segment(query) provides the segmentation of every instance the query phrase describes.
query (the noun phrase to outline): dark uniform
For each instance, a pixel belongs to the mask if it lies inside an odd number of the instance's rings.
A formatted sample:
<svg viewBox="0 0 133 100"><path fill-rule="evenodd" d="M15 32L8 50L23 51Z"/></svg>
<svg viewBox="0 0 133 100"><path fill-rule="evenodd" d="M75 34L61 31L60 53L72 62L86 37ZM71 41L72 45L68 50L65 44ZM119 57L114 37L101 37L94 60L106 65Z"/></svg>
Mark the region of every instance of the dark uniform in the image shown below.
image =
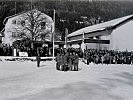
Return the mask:
<svg viewBox="0 0 133 100"><path fill-rule="evenodd" d="M72 61L73 55L70 53L68 56L68 66L71 71L72 69Z"/></svg>
<svg viewBox="0 0 133 100"><path fill-rule="evenodd" d="M77 53L75 56L74 54L74 59L73 63L74 67L74 71L78 71L79 58Z"/></svg>
<svg viewBox="0 0 133 100"><path fill-rule="evenodd" d="M68 55L66 54L64 55L62 55L62 59L63 63L62 68L63 71L68 71L68 62L67 64L68 60Z"/></svg>
<svg viewBox="0 0 133 100"><path fill-rule="evenodd" d="M40 63L41 59L40 54L37 54L36 58L37 62L37 67L40 67Z"/></svg>
<svg viewBox="0 0 133 100"><path fill-rule="evenodd" d="M61 62L61 55L58 53L56 57L56 63L57 61L56 65L56 69L59 70L60 70Z"/></svg>
<svg viewBox="0 0 133 100"><path fill-rule="evenodd" d="M40 63L41 59L40 55L39 48L37 48L37 54L36 58L37 62L37 67L40 67Z"/></svg>
<svg viewBox="0 0 133 100"><path fill-rule="evenodd" d="M90 54L88 52L86 56L87 61L87 65L89 65L90 61Z"/></svg>

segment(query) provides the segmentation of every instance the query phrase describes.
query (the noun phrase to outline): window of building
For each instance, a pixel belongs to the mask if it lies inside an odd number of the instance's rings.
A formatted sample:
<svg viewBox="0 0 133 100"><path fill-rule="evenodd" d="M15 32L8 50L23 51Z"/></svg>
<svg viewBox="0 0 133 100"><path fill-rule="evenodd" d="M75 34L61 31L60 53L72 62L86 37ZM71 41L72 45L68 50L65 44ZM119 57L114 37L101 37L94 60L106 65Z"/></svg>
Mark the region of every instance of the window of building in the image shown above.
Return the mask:
<svg viewBox="0 0 133 100"><path fill-rule="evenodd" d="M96 39L99 39L99 36L96 36Z"/></svg>
<svg viewBox="0 0 133 100"><path fill-rule="evenodd" d="M45 28L46 22L41 22L41 29L45 29L46 27Z"/></svg>
<svg viewBox="0 0 133 100"><path fill-rule="evenodd" d="M0 37L0 43L2 43L2 37Z"/></svg>
<svg viewBox="0 0 133 100"><path fill-rule="evenodd" d="M89 37L89 39L93 39L93 37Z"/></svg>
<svg viewBox="0 0 133 100"><path fill-rule="evenodd" d="M23 26L25 25L25 21L23 19L21 22L22 27Z"/></svg>
<svg viewBox="0 0 133 100"><path fill-rule="evenodd" d="M14 32L12 32L12 37L16 38L14 37L16 37L16 33Z"/></svg>
<svg viewBox="0 0 133 100"><path fill-rule="evenodd" d="M17 25L21 25L21 21L19 19L17 22Z"/></svg>
<svg viewBox="0 0 133 100"><path fill-rule="evenodd" d="M12 20L12 24L16 24L16 20Z"/></svg>

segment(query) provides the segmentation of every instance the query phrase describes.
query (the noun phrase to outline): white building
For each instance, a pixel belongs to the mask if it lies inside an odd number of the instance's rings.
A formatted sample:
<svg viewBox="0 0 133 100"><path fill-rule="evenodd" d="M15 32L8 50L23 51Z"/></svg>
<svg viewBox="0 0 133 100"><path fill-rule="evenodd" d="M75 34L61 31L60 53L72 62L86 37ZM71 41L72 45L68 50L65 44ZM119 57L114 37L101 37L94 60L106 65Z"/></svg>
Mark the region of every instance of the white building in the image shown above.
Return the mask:
<svg viewBox="0 0 133 100"><path fill-rule="evenodd" d="M111 39L110 43L111 42L109 46L111 48L109 49L123 50L121 51L126 50L133 51L133 43L132 45L133 41L133 21L132 20L130 21L129 22L114 30L113 31L111 34L110 41Z"/></svg>
<svg viewBox="0 0 133 100"><path fill-rule="evenodd" d="M133 20L133 15L128 15L130 16L127 16L120 18L109 21L102 23L98 24L83 28L72 33L68 35L68 43L70 44L77 45L77 43L82 43L84 37L85 47L86 48L102 49L119 50L124 51L126 50L133 51L133 44L132 46L133 38L133 23L132 18Z"/></svg>
<svg viewBox="0 0 133 100"><path fill-rule="evenodd" d="M1 33L0 34L0 43L2 43L2 37L3 37Z"/></svg>
<svg viewBox="0 0 133 100"><path fill-rule="evenodd" d="M34 18L37 22L36 23L34 26L34 30L39 30L38 34L36 35L42 34L47 32L50 33L46 35L45 39L49 41L51 41L51 39L53 28L53 24L54 26L52 18L45 14L35 9L34 10L21 13L5 18L4 23L5 24L4 33L3 41L2 42L6 44L10 44L10 45L15 41L21 38L17 38L20 33L20 31L22 31L26 34L29 34L30 30L28 29L28 25L31 24L30 22L32 18L29 17L31 17L30 14L32 13ZM39 40L39 38L36 38L36 40ZM35 25L38 25L37 28ZM27 30L25 29L26 27L27 29ZM29 36L30 38L30 35Z"/></svg>

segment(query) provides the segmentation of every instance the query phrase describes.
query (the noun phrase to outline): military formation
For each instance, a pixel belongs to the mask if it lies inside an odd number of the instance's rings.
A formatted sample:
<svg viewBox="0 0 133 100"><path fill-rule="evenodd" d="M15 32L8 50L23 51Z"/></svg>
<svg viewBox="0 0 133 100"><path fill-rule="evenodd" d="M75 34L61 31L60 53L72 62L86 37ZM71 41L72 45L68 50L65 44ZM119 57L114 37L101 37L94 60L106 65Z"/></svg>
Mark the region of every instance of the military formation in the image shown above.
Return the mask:
<svg viewBox="0 0 133 100"><path fill-rule="evenodd" d="M75 52L70 52L64 51L66 52L58 52L56 58L56 69L62 71L78 71L79 57L77 53Z"/></svg>

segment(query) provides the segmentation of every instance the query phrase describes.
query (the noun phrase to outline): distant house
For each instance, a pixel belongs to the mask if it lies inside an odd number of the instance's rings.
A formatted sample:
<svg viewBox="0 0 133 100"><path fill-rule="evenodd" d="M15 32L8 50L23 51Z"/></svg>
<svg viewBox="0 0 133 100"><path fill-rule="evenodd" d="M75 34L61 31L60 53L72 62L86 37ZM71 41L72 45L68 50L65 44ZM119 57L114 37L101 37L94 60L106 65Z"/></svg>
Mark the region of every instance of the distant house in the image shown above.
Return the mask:
<svg viewBox="0 0 133 100"><path fill-rule="evenodd" d="M3 43L12 45L13 42L20 39L21 38L17 38L17 37L19 34L18 29L22 30L24 26L28 25L29 24L30 24L29 20L31 20L27 17L29 17L28 14L32 12L30 11L26 11L28 12L25 12L13 15L13 16L6 17L3 23L4 23L5 27L4 30L3 34L4 33L3 41L2 41ZM53 28L53 21L51 17L35 9L31 11L33 11L36 12L33 15L33 17L36 17L38 21L40 20L40 24L38 24L38 28L41 30L40 33L41 34L48 32L50 33L46 35L45 38L46 41L51 41L51 39ZM24 31L25 34L29 34L30 29L29 31L24 30L26 31ZM41 15L37 15L38 12ZM40 41L42 40L38 39L36 40ZM43 18L43 20L41 20L39 19ZM17 32L16 30L17 28Z"/></svg>

